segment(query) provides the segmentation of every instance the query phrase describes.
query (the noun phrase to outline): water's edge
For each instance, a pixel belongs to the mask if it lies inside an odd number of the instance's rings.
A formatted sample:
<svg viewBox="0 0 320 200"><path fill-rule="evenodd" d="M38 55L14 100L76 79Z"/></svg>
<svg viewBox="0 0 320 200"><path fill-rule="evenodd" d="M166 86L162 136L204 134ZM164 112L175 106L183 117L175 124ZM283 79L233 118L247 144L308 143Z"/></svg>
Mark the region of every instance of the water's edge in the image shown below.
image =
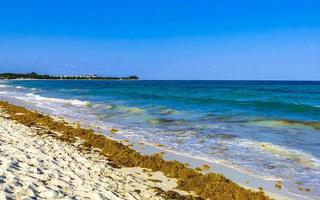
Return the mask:
<svg viewBox="0 0 320 200"><path fill-rule="evenodd" d="M176 91L175 93L182 96L177 98L174 93L169 93L174 100L170 99L169 104L166 96L154 96L154 90L160 92L159 88L163 87L162 83L158 85L156 89L148 82L145 87L152 90L147 92L133 91L131 87L137 87L137 83L123 83L113 85L109 83L100 82L101 86L91 85L90 91L75 84L81 84L85 87L90 84L75 81L68 81L68 85L58 86L59 81L50 83L48 87L39 80L35 85L33 81L15 81L13 82L0 82L0 99L57 117L62 117L72 122L80 122L84 127L93 128L114 139L129 140L139 152L148 154L152 152L164 151L166 159L176 159L181 162L188 161L191 166L195 167L205 164L211 166L212 172L221 173L232 180L246 187L263 188L270 194L283 195L295 199L317 199L317 195L320 191L317 181L320 176L320 164L319 159L308 152L310 147L315 148L308 141L318 141L320 124L317 115L320 110L316 104L319 97L316 93L308 103L302 95L305 87L312 87L307 84L297 85L302 88L291 101L290 98L286 103L280 102L270 104L266 101L250 100L249 93L244 97L237 84L222 84L213 91L220 93L221 88L231 88L235 92L230 97L240 99L236 101L230 99L220 100L216 97L212 98L203 97L200 104L193 94L191 99L180 99L188 92L196 92L204 87L209 87L202 83L190 83L184 91ZM291 90L292 85L285 90L283 85L259 85L248 86L252 91L251 95L255 94L257 88L265 87L267 91L271 90L272 99L279 98ZM259 109L260 115L265 113L282 116L278 118L264 118L255 116L243 118L243 110L249 113L258 114L252 108ZM299 179L305 180L307 184L305 188L312 186L311 192L299 190ZM283 146L289 139L293 147L303 144L306 149L297 149L289 147ZM279 190L275 188L276 181L281 181L283 188ZM251 166L255 167L256 163L260 171L248 170ZM112 128L118 129L117 134L113 134L108 131ZM224 110L218 115L210 115L211 112L217 114L221 108L232 110ZM268 107L276 112L264 111L264 106ZM318 89L320 84L316 84L309 92ZM293 176L301 173L301 177L294 177L292 181L288 181ZM98 94L105 91L105 83L109 87L106 93ZM268 94L262 94L258 98L266 98ZM220 94L229 94L229 89L227 89ZM206 154L206 150L211 150L214 154ZM174 92L176 86L169 83ZM177 84L181 90L186 86ZM233 160L227 160L228 156L236 158ZM146 144L142 149L140 142ZM156 98L158 102L154 102L152 98ZM214 112L210 111L210 107L214 108ZM275 138L279 144L273 143ZM158 107L164 104L168 107ZM182 138L185 143L179 143ZM234 107L233 103L237 103L237 107ZM178 128L182 131L174 132ZM90 96L93 91L95 96ZM245 97L246 101L240 100ZM192 105L191 110L187 107ZM300 101L304 104L296 103ZM175 137L177 141L172 141ZM239 154L239 158L234 156ZM268 172L272 172L269 177ZM275 163L279 159L279 163Z"/></svg>

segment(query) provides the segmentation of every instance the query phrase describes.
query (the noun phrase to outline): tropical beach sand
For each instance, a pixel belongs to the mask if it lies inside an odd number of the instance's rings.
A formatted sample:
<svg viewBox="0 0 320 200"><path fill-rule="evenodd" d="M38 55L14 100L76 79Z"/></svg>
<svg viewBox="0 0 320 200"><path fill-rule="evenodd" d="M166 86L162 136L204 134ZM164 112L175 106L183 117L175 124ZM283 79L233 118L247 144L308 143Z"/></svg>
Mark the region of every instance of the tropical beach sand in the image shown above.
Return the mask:
<svg viewBox="0 0 320 200"><path fill-rule="evenodd" d="M70 134L74 131L78 131L85 135L87 130L65 122L37 113L0 101L0 132L1 136L0 143L0 199L84 199L205 199L270 199L262 192L245 189L220 175L212 174L203 175L176 162L164 161L157 156L143 156L119 142L113 141L110 148L114 145L119 148L117 160L114 160L115 156L104 156L100 149L95 147L100 145L93 144L90 148L85 147L86 141L82 138L74 137L70 135L66 138L66 134ZM52 125L60 125L55 129L62 130L64 126L71 129L65 133L54 130L48 131ZM131 166L133 157L144 162L149 161L154 163L135 164L138 166ZM267 193L276 199L291 199L283 195ZM127 160L121 160L122 151L126 152ZM146 165L148 169L143 169L140 165ZM40 127L46 123L48 127ZM105 141L110 140L103 136Z"/></svg>
<svg viewBox="0 0 320 200"><path fill-rule="evenodd" d="M79 151L76 144L72 145L62 142L50 137L40 136L37 129L28 127L10 120L0 117L0 133L1 137L0 142L0 199L106 199L163 199L154 188L156 187L166 190L172 190L176 185L176 180L167 178L160 172L155 173L145 172L140 168L114 168L109 161L95 152L89 152L83 153Z"/></svg>

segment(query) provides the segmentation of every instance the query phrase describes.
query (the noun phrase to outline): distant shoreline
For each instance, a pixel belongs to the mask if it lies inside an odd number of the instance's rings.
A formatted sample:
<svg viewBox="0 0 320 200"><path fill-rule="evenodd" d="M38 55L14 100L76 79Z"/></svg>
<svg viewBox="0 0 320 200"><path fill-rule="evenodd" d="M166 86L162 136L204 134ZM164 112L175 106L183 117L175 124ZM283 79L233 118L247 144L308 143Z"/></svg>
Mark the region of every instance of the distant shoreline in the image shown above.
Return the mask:
<svg viewBox="0 0 320 200"><path fill-rule="evenodd" d="M11 80L16 81L99 81L103 80L104 81L138 81L141 79L0 79L0 80L9 81Z"/></svg>
<svg viewBox="0 0 320 200"><path fill-rule="evenodd" d="M98 76L94 74L92 75L58 75L60 76L52 75L43 75L33 72L31 73L24 74L14 73L0 73L0 80L137 80L141 79L138 76L134 75L127 76L123 77L107 76L107 77L102 76Z"/></svg>

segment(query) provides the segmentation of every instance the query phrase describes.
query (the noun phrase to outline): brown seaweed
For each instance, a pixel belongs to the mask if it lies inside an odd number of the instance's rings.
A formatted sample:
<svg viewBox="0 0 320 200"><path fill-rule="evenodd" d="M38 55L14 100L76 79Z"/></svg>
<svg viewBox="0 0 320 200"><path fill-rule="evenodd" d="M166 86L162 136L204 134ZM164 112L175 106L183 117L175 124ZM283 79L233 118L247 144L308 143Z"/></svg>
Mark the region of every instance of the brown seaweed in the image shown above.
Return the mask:
<svg viewBox="0 0 320 200"><path fill-rule="evenodd" d="M116 165L126 167L140 167L148 169L152 171L158 171L162 172L168 177L178 179L178 184L177 189L189 192L203 199L218 200L234 199L243 200L266 200L271 199L263 193L263 191L256 192L242 187L220 174L211 173L203 174L196 170L190 168L184 164L177 161L164 161L161 154L157 154L149 156L143 155L129 147L117 141L112 140L100 134L95 133L92 129L86 129L57 121L46 115L31 111L22 107L13 105L6 102L0 101L0 107L10 116L9 118L25 125L41 127L48 129L48 131L59 132L57 139L67 142L73 142L80 138L82 142L82 146L87 149L100 149L100 154L104 156ZM24 113L22 114L16 115L16 113Z"/></svg>

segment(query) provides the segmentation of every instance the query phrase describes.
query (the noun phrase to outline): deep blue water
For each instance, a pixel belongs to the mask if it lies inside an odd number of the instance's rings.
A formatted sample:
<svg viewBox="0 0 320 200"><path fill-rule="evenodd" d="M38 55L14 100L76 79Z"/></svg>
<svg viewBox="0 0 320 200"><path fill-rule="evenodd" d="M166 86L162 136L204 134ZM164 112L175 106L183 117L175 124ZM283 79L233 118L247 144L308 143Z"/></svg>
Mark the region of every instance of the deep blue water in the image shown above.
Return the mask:
<svg viewBox="0 0 320 200"><path fill-rule="evenodd" d="M300 181L313 191L309 195L320 196L320 82L286 82L232 81L62 81L6 81L0 82L0 98L19 100L49 113L90 124L98 125L106 130L112 127L120 129L120 133L132 140L139 140L162 144L175 151L193 155L236 167L251 174L265 178L279 179L297 189L295 182Z"/></svg>

